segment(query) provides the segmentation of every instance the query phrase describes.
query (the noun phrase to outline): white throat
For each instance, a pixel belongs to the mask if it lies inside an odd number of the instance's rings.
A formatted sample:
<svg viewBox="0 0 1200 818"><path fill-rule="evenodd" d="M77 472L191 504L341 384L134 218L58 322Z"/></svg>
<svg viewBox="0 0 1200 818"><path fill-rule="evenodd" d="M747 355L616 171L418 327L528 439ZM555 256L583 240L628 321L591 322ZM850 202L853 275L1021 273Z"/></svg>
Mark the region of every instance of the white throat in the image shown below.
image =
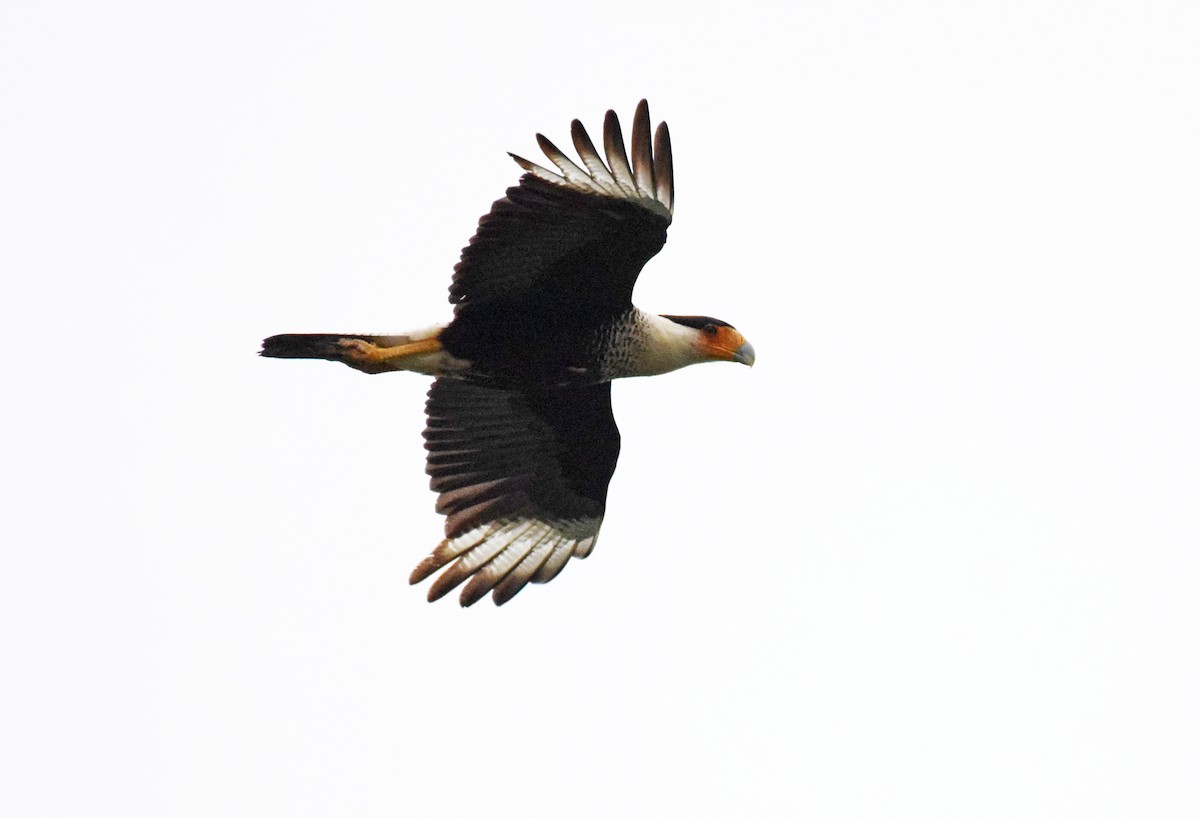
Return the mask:
<svg viewBox="0 0 1200 818"><path fill-rule="evenodd" d="M697 347L698 333L696 329L683 325L657 315L638 310L635 315L634 332L636 339L629 361L628 372L623 372L619 377L658 375L706 360Z"/></svg>

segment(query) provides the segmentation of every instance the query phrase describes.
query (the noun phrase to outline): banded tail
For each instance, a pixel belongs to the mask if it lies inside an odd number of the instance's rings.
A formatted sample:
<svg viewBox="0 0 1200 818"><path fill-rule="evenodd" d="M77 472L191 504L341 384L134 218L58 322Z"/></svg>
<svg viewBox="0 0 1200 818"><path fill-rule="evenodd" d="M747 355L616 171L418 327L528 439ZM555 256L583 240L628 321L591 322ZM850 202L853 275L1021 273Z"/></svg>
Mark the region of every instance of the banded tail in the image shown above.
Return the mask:
<svg viewBox="0 0 1200 818"><path fill-rule="evenodd" d="M280 334L265 339L259 354L264 357L302 359L316 359L336 361L368 374L376 374L389 371L412 371L436 375L456 366L457 361L444 352L439 337L445 325L438 325L429 329L405 335Z"/></svg>

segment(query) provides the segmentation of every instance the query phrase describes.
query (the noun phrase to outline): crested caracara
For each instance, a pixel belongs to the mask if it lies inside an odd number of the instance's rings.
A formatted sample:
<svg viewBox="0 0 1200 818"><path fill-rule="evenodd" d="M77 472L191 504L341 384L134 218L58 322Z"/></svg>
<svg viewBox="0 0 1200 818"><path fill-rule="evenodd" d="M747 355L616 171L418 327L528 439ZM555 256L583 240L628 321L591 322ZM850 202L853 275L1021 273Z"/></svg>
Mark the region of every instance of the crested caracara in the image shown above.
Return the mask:
<svg viewBox="0 0 1200 818"><path fill-rule="evenodd" d="M754 348L729 323L709 317L650 314L632 306L631 295L642 266L663 247L672 218L674 195L671 143L665 122L659 125L652 140L647 103L643 99L634 115L630 162L617 116L610 109L604 119L602 157L578 119L572 123L571 134L582 168L539 133L536 141L559 173L512 155L525 173L483 217L454 270L448 297L454 306L451 322L401 335L282 334L265 339L260 355L277 358L311 358L338 361L363 372L411 371L435 376L426 405L427 472L445 523L445 539L414 569L409 582L418 583L441 569L427 596L432 602L467 580L459 601L470 606L490 591L495 604L504 604L530 582L546 582L558 575L571 556L587 557L594 547L605 509L607 488L618 458L620 436L610 406L610 383L615 378L661 374L692 364L717 360L754 364Z"/></svg>

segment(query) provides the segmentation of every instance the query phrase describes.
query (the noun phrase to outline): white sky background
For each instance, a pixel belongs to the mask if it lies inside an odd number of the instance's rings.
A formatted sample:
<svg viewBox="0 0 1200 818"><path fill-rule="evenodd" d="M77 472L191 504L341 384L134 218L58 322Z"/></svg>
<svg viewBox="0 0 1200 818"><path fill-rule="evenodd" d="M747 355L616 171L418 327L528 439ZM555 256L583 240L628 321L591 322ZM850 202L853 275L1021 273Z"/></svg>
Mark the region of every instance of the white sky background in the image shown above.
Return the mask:
<svg viewBox="0 0 1200 818"><path fill-rule="evenodd" d="M0 7L0 330L5 340L0 462L0 814L8 816L419 816L808 815L827 816L1193 816L1200 812L1200 599L1200 237L1200 13L1194 3L962 3L737 5L723 12L616 2L602 7L369 3L8 3ZM480 215L520 174L505 150L536 158L536 130L565 146L574 116L596 134L609 106L627 122L643 95L674 135L678 199L669 244L644 272L635 301L656 312L716 314L743 329L760 353L755 369L714 364L613 389L624 446L597 552L502 608L429 603L405 578L441 535L422 464L424 377L364 376L334 364L257 359L259 339L281 331L398 331L448 319L448 274Z"/></svg>

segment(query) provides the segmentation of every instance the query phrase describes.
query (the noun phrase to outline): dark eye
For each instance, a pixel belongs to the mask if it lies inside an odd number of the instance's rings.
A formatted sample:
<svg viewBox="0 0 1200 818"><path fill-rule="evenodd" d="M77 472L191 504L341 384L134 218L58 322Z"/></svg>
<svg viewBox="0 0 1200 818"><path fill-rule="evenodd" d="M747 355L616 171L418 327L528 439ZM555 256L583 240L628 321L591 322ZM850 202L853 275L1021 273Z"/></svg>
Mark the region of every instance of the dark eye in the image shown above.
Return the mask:
<svg viewBox="0 0 1200 818"><path fill-rule="evenodd" d="M708 324L703 327L702 331L707 335L711 336L715 336L718 331L717 327L713 324Z"/></svg>

